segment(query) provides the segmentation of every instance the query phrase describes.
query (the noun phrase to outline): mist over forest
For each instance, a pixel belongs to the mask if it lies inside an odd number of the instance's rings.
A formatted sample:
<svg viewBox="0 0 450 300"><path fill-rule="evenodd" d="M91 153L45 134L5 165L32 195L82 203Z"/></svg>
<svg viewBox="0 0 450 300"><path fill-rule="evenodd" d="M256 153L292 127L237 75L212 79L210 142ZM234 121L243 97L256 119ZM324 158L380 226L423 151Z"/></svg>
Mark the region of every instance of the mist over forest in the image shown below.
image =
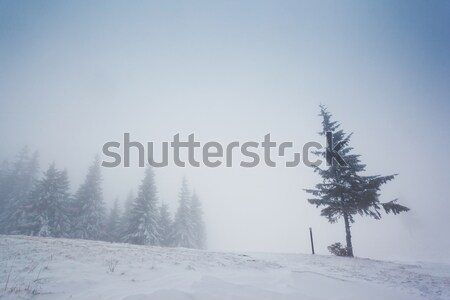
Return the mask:
<svg viewBox="0 0 450 300"><path fill-rule="evenodd" d="M355 256L388 260L449 262L448 215L450 208L446 187L450 179L446 150L450 147L447 130L449 126L450 8L446 2L328 2L289 1L282 4L270 1L237 3L146 2L135 5L119 2L75 3L0 1L0 154L3 195L16 188L15 197L3 197L2 203L15 203L2 210L2 233L80 238L86 237L61 227L78 224L81 213L67 212L71 225L54 225L65 233L44 233L45 222L39 216L27 216L26 229L15 226L30 199L43 199L44 178L61 180L62 193L73 206L88 181L90 167L97 166L101 183L97 187L101 198L104 233L91 239L112 240L106 232L126 211L127 203L137 203L148 172L152 172L152 210L159 220L162 208L174 223L184 199L192 205L192 197L199 200L199 217L191 217L202 223L199 242L183 242L183 246L219 251L246 251L288 253L311 253L309 228L313 229L316 255L329 255L329 246L339 242L345 247L347 235L343 211L323 215L311 192L324 178L315 168L301 163L295 167L285 167L286 163L309 142L325 145L323 105L350 139L349 146L365 167L360 176L379 176L387 181L373 187L366 208L351 210L351 234ZM130 166L103 167L100 163L112 160L103 150L107 142L120 142L122 148L110 149L123 155L124 133L129 133L131 142L154 143L155 159L160 160L163 142L171 142L177 134L184 143L192 133L202 146L211 141L222 144L225 157L229 143L238 142L240 146L233 150L232 167L227 167L224 158L220 166L210 167L204 165L202 147L194 155L200 166L179 167L173 161L173 152L169 152L167 167L140 168L137 148L130 149ZM277 167L268 166L261 145L268 134L276 143L291 142L295 147L286 150L286 157L279 157L277 147L269 150ZM242 167L239 163L253 160L238 149L251 141L258 142L259 163L253 167ZM146 242L127 239L122 231L113 241L139 244L176 246L181 244L151 238L153 233L145 232ZM29 182L20 181L20 162L26 146L28 150L26 161L32 165L35 150L38 154ZM393 209L394 202L411 210ZM181 151L181 159L189 161L188 153ZM365 192L369 187L354 183ZM15 179L26 187L15 187ZM183 191L183 178L188 181ZM382 206L395 199L391 206Z"/></svg>

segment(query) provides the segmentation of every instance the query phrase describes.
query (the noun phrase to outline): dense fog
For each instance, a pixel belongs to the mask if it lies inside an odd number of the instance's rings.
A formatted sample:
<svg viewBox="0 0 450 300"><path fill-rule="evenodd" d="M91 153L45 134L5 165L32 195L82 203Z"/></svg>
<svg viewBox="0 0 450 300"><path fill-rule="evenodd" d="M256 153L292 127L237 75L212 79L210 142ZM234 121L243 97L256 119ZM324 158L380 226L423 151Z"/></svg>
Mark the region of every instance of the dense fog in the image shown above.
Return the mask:
<svg viewBox="0 0 450 300"><path fill-rule="evenodd" d="M448 214L450 207L447 187L450 182L448 148L450 77L450 31L449 4L417 2L412 10L408 1L394 3L349 1L337 6L332 0L310 5L300 1L227 3L206 2L97 2L95 8L90 2L78 1L73 3L0 1L0 159L13 161L24 146L40 154L40 175L54 162L57 168L67 170L72 194L77 191L96 155L108 161L101 148L109 141L123 142L124 132L140 143L154 142L157 150L165 140L171 142L177 133L183 142L193 133L200 144L215 141L225 146L232 142L263 141L266 134L279 143L292 141L298 153L306 142L315 141L325 145L325 138L317 134L322 128L319 105L324 104L347 133L353 132L351 145L367 166L367 175L400 174L381 189L381 200L387 201L397 198L412 211L396 216L385 214L381 220L357 217L351 229L356 256L386 259L449 261ZM207 234L207 248L214 250L310 253L309 226L313 229L316 253L328 254L327 245L346 240L343 221L331 225L308 200L309 196L304 190L320 182L318 174L302 163L292 169L282 166L287 159L277 158L278 167L267 167L263 162L252 168L217 166L177 167L171 159L168 167L153 168L158 201L167 204L172 215L176 212L182 180L185 176L191 193L195 190L201 202ZM137 193L146 169L138 167L138 154L133 148L130 167L101 168L104 201L110 209L115 200L123 207L130 192ZM244 158L238 153L234 159L238 162Z"/></svg>

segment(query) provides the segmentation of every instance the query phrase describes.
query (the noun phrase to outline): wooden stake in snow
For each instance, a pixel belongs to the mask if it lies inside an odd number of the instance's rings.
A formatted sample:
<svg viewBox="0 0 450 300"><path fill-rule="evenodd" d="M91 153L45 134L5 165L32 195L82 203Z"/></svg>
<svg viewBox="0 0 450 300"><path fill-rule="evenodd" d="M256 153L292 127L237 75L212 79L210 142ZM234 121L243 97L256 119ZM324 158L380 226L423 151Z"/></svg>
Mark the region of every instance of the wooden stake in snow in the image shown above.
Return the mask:
<svg viewBox="0 0 450 300"><path fill-rule="evenodd" d="M311 246L313 256L315 254L314 247L313 237L312 228L310 226L309 230L310 232L310 236Z"/></svg>

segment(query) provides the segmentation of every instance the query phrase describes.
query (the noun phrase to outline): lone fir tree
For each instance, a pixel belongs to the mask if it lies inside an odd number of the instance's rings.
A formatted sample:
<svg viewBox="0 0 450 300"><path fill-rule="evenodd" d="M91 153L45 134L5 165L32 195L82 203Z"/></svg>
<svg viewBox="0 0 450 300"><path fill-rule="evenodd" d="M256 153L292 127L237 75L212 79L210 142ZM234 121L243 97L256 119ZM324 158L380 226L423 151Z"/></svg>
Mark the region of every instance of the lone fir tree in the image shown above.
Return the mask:
<svg viewBox="0 0 450 300"><path fill-rule="evenodd" d="M353 249L351 235L350 224L355 222L354 217L357 214L372 217L378 220L381 218L381 208L387 213L399 214L410 209L397 203L397 198L385 203L381 203L379 199L381 186L389 181L393 180L397 174L385 176L376 175L374 176L364 176L360 174L365 170L365 165L360 162L360 156L351 153L353 149L348 145L352 134L346 134L340 127L340 123L331 120L332 115L327 110L324 106L320 106L321 111L319 115L322 117L322 131L318 133L324 137L330 131L334 145L341 143L343 145L339 151L340 155L345 162L346 166L343 166L335 161L327 168L322 169L317 166L313 166L314 170L322 177L322 182L316 185L314 189L305 189L306 192L311 194L315 197L307 200L317 207L323 207L321 211L321 215L327 218L330 223L336 223L339 218L343 218L345 226L346 240L346 248L340 248L340 244L336 243L328 248L335 254L353 257ZM313 153L325 158L327 154L325 150L320 150Z"/></svg>

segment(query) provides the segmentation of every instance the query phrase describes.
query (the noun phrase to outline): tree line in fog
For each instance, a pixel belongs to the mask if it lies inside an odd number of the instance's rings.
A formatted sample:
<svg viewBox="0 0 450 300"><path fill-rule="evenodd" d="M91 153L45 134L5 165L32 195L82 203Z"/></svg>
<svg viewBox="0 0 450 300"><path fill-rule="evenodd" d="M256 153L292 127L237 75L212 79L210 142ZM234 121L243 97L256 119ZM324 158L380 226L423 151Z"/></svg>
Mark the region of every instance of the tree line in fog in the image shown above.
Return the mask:
<svg viewBox="0 0 450 300"><path fill-rule="evenodd" d="M0 234L18 234L34 236L71 238L117 242L124 242L132 244L195 248L202 249L206 247L206 234L202 214L201 202L195 192L191 193L185 178L183 179L179 194L178 207L174 216L171 215L168 205L159 202L153 171L150 167L145 170L145 174L139 186L137 195L130 194L121 208L117 200L108 212L103 199L100 161L96 158L89 168L85 180L74 194L70 194L70 180L66 170L60 170L53 163L39 176L39 160L37 152L31 156L26 148L20 152L12 163L5 161L0 168Z"/></svg>

